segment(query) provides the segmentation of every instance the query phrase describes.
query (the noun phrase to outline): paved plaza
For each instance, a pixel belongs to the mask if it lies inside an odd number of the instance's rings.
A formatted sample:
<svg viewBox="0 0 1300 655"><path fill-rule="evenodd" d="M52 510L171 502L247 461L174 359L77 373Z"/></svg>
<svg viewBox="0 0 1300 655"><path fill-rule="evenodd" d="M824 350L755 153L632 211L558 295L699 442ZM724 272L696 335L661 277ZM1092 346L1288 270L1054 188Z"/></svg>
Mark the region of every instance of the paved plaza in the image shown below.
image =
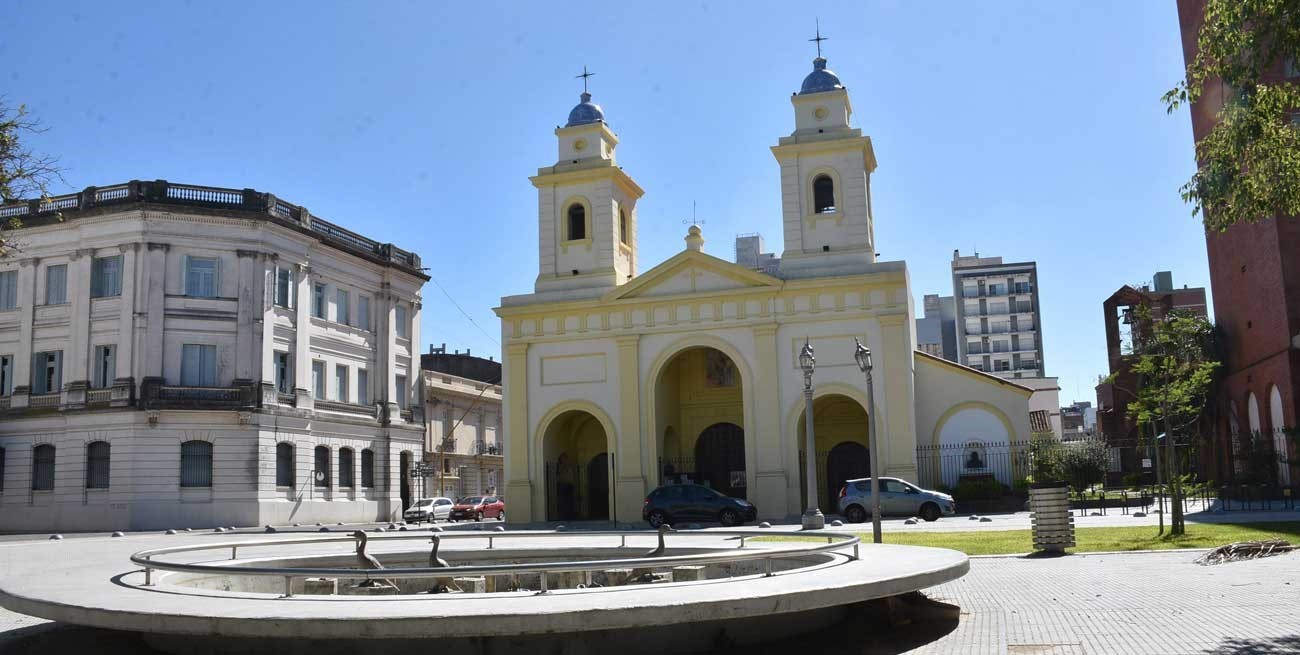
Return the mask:
<svg viewBox="0 0 1300 655"><path fill-rule="evenodd" d="M960 607L959 619L931 621L900 629L911 637L882 642L851 623L814 640L819 653L865 654L869 653L1055 655L1093 653L1250 655L1300 652L1300 553L1204 568L1193 562L1203 551L1162 551L1141 553L1079 555L1051 558L1014 556L972 557L970 573L962 579L927 590L928 597ZM116 653L152 653L132 634L61 625L0 610L0 655L79 652ZM742 652L787 652L797 644L787 643ZM0 543L0 560L15 545ZM929 643L917 646L919 634Z"/></svg>

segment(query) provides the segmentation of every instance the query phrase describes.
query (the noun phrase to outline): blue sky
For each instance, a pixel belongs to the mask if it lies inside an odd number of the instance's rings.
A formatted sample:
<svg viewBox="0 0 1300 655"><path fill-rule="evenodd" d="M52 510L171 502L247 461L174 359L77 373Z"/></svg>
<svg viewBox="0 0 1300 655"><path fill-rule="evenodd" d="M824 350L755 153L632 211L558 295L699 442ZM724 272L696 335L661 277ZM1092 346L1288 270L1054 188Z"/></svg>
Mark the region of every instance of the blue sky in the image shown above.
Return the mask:
<svg viewBox="0 0 1300 655"><path fill-rule="evenodd" d="M1203 232L1177 191L1194 169L1190 121L1185 112L1167 115L1158 98L1181 76L1182 60L1174 2L751 2L639 3L229 2L81 3L10 0L0 51L0 88L11 104L23 103L51 129L32 144L61 158L70 190L132 179L161 179L268 191L363 234L420 252L431 274L478 323L464 318L433 283L424 289L423 341L496 356L498 325L491 310L502 295L530 292L536 272L536 194L526 178L555 160L554 135L582 89L574 75L589 66L592 93L621 139L619 162L647 191L639 206L640 261L656 263L679 251L693 200L705 222L706 251L730 260L735 234L760 231L780 253L779 169L767 148L794 128L789 96L811 68L813 19L821 20L827 58L853 96L854 124L872 136L880 167L872 178L877 241L883 260L907 259L914 295L952 291L949 264L953 249L1038 262L1047 374L1060 377L1062 402L1093 399L1096 376L1106 368L1101 302L1121 284L1147 281L1156 270L1173 270L1176 285L1209 286Z"/></svg>

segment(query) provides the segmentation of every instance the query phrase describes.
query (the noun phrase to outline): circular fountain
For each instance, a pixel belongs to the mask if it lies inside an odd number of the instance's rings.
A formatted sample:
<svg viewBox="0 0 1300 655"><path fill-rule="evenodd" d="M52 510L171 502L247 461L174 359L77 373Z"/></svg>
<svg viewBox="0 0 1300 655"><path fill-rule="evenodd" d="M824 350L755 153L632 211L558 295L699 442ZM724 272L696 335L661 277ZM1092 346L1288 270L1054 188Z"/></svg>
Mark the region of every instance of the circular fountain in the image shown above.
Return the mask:
<svg viewBox="0 0 1300 655"><path fill-rule="evenodd" d="M785 532L768 529L654 533L645 531L429 533L255 535L213 542L211 534L176 546L176 537L74 540L29 546L34 569L0 579L0 604L14 611L68 623L142 632L151 646L167 652L367 653L408 651L436 637L440 653L520 652L553 649L567 653L701 651L722 643L740 645L766 642L836 624L862 603L927 588L960 577L969 569L966 556L951 550L861 543L855 535L833 532Z"/></svg>

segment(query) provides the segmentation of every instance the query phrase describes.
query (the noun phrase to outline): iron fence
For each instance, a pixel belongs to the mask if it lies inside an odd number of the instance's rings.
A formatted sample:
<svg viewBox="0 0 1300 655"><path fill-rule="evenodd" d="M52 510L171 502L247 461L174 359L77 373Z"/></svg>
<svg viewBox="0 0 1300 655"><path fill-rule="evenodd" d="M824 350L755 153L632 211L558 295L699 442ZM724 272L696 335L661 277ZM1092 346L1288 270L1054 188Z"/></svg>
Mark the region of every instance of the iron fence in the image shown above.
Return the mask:
<svg viewBox="0 0 1300 655"><path fill-rule="evenodd" d="M993 442L971 441L963 444L922 445L917 447L918 480L921 486L930 489L944 488L953 489L964 482L990 484L994 482L1010 488L1018 481L1027 478L1031 472L1031 441L1015 441Z"/></svg>

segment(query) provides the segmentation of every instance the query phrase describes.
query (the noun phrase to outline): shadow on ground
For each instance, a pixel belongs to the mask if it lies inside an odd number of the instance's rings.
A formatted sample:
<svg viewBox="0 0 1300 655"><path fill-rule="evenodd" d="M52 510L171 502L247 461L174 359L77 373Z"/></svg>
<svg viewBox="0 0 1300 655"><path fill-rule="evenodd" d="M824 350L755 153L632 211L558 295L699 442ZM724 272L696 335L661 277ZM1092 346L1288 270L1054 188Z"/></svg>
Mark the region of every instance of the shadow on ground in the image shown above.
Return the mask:
<svg viewBox="0 0 1300 655"><path fill-rule="evenodd" d="M99 653L117 655L148 655L156 652L148 647L138 633L108 630L54 623L43 623L0 633L0 655L64 655L70 653Z"/></svg>
<svg viewBox="0 0 1300 655"><path fill-rule="evenodd" d="M1300 653L1300 635L1289 635L1273 638L1249 639L1232 639L1226 640L1213 650L1207 652L1213 655L1272 655Z"/></svg>

